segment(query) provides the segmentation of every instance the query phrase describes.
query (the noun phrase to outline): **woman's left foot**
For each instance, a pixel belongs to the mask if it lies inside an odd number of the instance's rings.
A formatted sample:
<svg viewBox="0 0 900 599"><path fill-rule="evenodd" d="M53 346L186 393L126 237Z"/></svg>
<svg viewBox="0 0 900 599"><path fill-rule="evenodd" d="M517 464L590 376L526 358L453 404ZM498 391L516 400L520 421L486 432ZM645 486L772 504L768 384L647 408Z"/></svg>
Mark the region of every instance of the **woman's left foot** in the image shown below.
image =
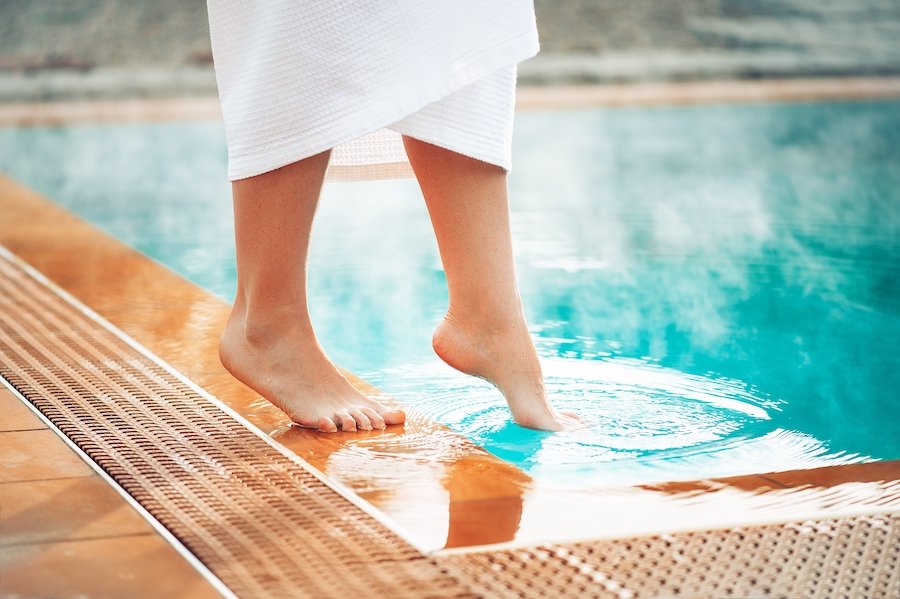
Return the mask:
<svg viewBox="0 0 900 599"><path fill-rule="evenodd" d="M482 378L490 382L500 390L509 405L514 421L524 427L542 430L556 431L584 427L584 421L574 413L555 410L547 400L540 363L535 348L523 319L512 317L505 322L493 319L483 323L473 319L461 318L449 311L434 332L433 347L439 357L452 367L464 373Z"/></svg>

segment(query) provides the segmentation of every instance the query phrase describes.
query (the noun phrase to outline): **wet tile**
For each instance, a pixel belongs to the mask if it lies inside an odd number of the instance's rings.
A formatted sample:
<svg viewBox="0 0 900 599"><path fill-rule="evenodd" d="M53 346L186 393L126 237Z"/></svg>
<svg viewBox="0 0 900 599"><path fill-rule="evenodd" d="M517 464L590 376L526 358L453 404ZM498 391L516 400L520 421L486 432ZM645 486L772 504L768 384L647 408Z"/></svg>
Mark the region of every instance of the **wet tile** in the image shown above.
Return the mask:
<svg viewBox="0 0 900 599"><path fill-rule="evenodd" d="M0 418L0 432L42 429L46 428L43 422L17 397L7 389L0 387L0 413L2 413L2 418Z"/></svg>
<svg viewBox="0 0 900 599"><path fill-rule="evenodd" d="M159 536L148 534L107 539L41 544L25 544L0 548L0 595L7 596L68 598L83 597L127 597L131 599L166 597L204 598L220 596L213 588L193 567Z"/></svg>
<svg viewBox="0 0 900 599"><path fill-rule="evenodd" d="M863 482L896 481L900 480L900 460L892 460L857 464L853 464L820 468L773 473L767 473L762 476L788 488L808 485L810 486L829 487L851 482Z"/></svg>
<svg viewBox="0 0 900 599"><path fill-rule="evenodd" d="M742 476L690 481L679 481L642 485L638 485L642 489L659 492L668 495L694 495L719 491L726 487L753 493L763 493L782 486L776 482L757 475Z"/></svg>
<svg viewBox="0 0 900 599"><path fill-rule="evenodd" d="M530 488L531 478L526 472L485 452L471 451L454 461L447 467L442 482L444 487L448 490L451 502L456 502L497 498L517 497L521 504L521 496Z"/></svg>
<svg viewBox="0 0 900 599"><path fill-rule="evenodd" d="M39 481L15 482L0 484L0 546L6 545L117 536L153 532L151 526L107 483L98 476Z"/></svg>
<svg viewBox="0 0 900 599"><path fill-rule="evenodd" d="M464 547L508 542L516 539L523 512L523 502L521 496L512 496L480 500L451 502L449 506L449 521L445 548Z"/></svg>
<svg viewBox="0 0 900 599"><path fill-rule="evenodd" d="M0 482L26 481L70 477L81 477L94 475L92 469L50 429L39 430L6 432L0 433L0 453L3 457L0 467Z"/></svg>

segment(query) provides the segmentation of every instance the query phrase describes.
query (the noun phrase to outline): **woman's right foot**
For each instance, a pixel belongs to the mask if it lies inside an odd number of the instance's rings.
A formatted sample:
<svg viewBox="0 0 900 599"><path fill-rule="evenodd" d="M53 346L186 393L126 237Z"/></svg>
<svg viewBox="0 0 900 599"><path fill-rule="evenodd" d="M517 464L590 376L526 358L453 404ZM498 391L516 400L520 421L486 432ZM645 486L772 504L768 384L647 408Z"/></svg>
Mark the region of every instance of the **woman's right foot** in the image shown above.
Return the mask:
<svg viewBox="0 0 900 599"><path fill-rule="evenodd" d="M247 325L247 316L242 309L234 309L220 338L219 354L222 364L236 378L282 410L298 425L327 432L383 429L387 425L404 423L405 415L402 410L384 405L365 396L355 388L328 358L316 339L311 327L295 324L300 319L282 318L270 318L267 324L254 323L252 327Z"/></svg>
<svg viewBox="0 0 900 599"><path fill-rule="evenodd" d="M464 373L487 380L500 390L509 405L514 421L523 427L553 431L584 427L584 422L575 413L556 411L547 400L539 359L523 318L513 317L506 319L496 319L492 317L483 322L473 318L465 319L448 312L434 332L433 346L439 357L452 367Z"/></svg>

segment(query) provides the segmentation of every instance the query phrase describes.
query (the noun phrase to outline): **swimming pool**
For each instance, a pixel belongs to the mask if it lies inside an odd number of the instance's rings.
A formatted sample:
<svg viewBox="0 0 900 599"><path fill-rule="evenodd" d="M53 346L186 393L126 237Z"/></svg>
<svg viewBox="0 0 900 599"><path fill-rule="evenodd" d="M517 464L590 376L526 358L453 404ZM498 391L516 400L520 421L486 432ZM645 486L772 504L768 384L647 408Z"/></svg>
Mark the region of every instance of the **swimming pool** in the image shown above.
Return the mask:
<svg viewBox="0 0 900 599"><path fill-rule="evenodd" d="M900 240L900 104L891 101L835 104L753 105L520 112L511 182L514 236L523 298L545 365L548 387L560 406L579 410L595 424L588 433L542 434L510 425L500 395L486 385L455 373L432 356L429 333L446 305L444 281L424 206L412 181L328 185L314 235L310 280L314 318L324 345L336 360L425 415L451 426L539 479L556 483L627 483L780 470L863 460L900 458L897 423ZM0 130L0 168L228 300L234 285L229 201L221 127L217 122Z"/></svg>

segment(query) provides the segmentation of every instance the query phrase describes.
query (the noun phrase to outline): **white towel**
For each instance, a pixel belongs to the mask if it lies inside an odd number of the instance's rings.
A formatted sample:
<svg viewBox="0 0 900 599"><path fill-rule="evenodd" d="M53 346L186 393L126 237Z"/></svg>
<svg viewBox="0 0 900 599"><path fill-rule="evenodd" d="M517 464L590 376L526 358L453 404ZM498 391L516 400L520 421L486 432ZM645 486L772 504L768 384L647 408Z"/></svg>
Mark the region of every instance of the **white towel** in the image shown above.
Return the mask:
<svg viewBox="0 0 900 599"><path fill-rule="evenodd" d="M234 180L260 174L335 147L330 172L335 179L400 174L408 171L399 132L508 168L516 64L539 51L532 0L208 0L211 38L229 153L229 179Z"/></svg>

